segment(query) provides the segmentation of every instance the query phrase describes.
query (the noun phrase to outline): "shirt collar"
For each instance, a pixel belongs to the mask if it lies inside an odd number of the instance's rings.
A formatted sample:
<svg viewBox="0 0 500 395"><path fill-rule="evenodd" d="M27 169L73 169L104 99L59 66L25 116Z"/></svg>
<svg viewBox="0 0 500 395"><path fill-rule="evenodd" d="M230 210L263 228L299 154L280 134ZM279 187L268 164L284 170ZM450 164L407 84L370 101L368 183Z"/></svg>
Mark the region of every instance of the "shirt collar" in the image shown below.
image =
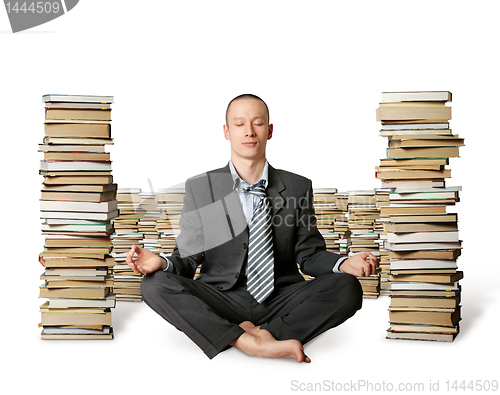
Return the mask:
<svg viewBox="0 0 500 395"><path fill-rule="evenodd" d="M241 178L238 174L231 160L230 159L229 165L230 171L233 177L234 183L235 188L239 185L243 186L241 187L246 187L250 186L249 184L242 179ZM264 180L264 187L266 188L268 184L268 171L269 165L267 159L264 166L263 172L258 182L261 180Z"/></svg>

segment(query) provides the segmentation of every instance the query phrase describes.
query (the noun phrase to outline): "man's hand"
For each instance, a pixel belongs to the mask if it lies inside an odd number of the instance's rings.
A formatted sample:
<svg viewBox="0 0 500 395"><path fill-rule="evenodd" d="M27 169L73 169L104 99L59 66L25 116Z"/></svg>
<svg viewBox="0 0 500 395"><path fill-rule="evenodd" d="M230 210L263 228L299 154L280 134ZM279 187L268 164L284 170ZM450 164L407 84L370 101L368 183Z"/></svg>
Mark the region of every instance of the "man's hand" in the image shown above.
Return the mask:
<svg viewBox="0 0 500 395"><path fill-rule="evenodd" d="M157 255L148 250L135 245L133 245L126 257L126 261L128 265L135 273L139 273L146 274L154 272L160 269L164 269L164 260ZM133 258L135 252L137 255L137 259Z"/></svg>
<svg viewBox="0 0 500 395"><path fill-rule="evenodd" d="M379 264L378 260L372 253L368 252L361 252L356 254L345 260L341 264L339 270L342 272L347 273L353 275L357 277L367 277L372 274L376 274ZM369 258L368 261L365 259Z"/></svg>

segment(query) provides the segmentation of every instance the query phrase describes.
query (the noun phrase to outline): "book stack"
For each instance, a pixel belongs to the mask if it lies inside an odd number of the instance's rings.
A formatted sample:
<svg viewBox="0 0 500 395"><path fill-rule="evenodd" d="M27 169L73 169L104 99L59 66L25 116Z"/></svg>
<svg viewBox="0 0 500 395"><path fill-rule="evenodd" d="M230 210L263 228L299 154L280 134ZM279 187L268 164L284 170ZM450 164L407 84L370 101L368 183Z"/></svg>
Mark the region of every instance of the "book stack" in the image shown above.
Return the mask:
<svg viewBox="0 0 500 395"><path fill-rule="evenodd" d="M142 279L142 275L133 272L126 262L126 255L133 245L140 246L144 238L143 233L139 231L139 222L142 216L140 198L141 188L120 188L117 192L117 196L119 215L113 220L115 232L112 236L112 255L115 261L113 269L113 291L118 301L142 301L142 297L140 291L140 284Z"/></svg>
<svg viewBox="0 0 500 395"><path fill-rule="evenodd" d="M348 215L348 192L336 192L337 201L337 205L338 209L342 212L341 216L335 219L334 226L334 230L340 233L340 237L338 241L340 247L339 250L339 254L346 256L350 255L349 254L349 249L351 245L351 234L349 228Z"/></svg>
<svg viewBox="0 0 500 395"><path fill-rule="evenodd" d="M380 218L375 221L376 226L374 228L379 235L378 245L379 243L379 262L380 274L379 272L380 280L380 295L389 295L390 291L390 281L389 277L390 273L390 262L389 253L385 246L385 242L387 238L387 233L384 224L390 221L390 219L387 214L380 214ZM389 206L389 195L390 189L375 188L376 205L380 212L381 207Z"/></svg>
<svg viewBox="0 0 500 395"><path fill-rule="evenodd" d="M379 243L378 245L379 236L375 229L375 221L380 218L380 214L376 204L375 192L372 190L365 190L361 191L349 191L348 196L348 220L351 242L349 250L349 256L353 255L360 252L367 251L378 257L379 255ZM368 298L377 298L379 295L379 273L364 277L358 277L363 290L363 297Z"/></svg>
<svg viewBox="0 0 500 395"><path fill-rule="evenodd" d="M340 243L341 233L335 229L335 222L342 218L343 214L337 205L337 199L336 195L337 191L335 188L322 188L313 190L313 201L317 223L317 228L324 238L327 250L336 253L340 253Z"/></svg>
<svg viewBox="0 0 500 395"><path fill-rule="evenodd" d="M117 215L116 186L112 181L110 155L105 150L105 146L113 143L111 136L111 106L112 96L44 95L45 111L45 136L38 150L45 155L40 164L40 172L44 177L40 203L42 223L42 233L45 237L44 251L40 255L40 261L46 269L40 278L45 281L40 287L40 297L49 299L40 308L41 315L42 339L113 339L113 334L110 308L115 307L115 298L110 291L113 282L111 272L114 261L110 256L111 247L112 219Z"/></svg>
<svg viewBox="0 0 500 395"><path fill-rule="evenodd" d="M156 194L155 192L142 192L139 193L140 199L140 206L144 213L144 217L139 220L139 232L143 233L144 237L140 243L142 248L143 247L158 255L160 246L158 242L161 235L157 229L157 222L161 216L161 211L157 205Z"/></svg>
<svg viewBox="0 0 500 395"><path fill-rule="evenodd" d="M177 236L180 232L179 223L180 217L182 213L185 190L183 186L161 189L157 190L156 198L158 207L160 211L160 216L156 223L157 230L160 236L158 240L159 248L159 252L164 254L169 255L173 252L175 245Z"/></svg>
<svg viewBox="0 0 500 395"><path fill-rule="evenodd" d="M449 157L459 157L459 147L464 145L464 140L450 130L451 108L445 104L451 101L451 92L389 92L382 94L382 100L377 111L377 120L382 122L381 135L390 138L386 158L381 160L381 164L377 169L377 176L382 182L382 188L390 188L389 205L381 207L381 213L390 219L385 225L386 239L385 243L390 259L391 302L389 309L390 325L386 338L443 341L453 341L459 331L460 311L460 281L464 274L458 270L456 259L460 255L461 245L458 234L457 214L448 212L448 206L454 206L459 200L460 187L446 187L445 179L451 177L451 170L445 168L449 163Z"/></svg>

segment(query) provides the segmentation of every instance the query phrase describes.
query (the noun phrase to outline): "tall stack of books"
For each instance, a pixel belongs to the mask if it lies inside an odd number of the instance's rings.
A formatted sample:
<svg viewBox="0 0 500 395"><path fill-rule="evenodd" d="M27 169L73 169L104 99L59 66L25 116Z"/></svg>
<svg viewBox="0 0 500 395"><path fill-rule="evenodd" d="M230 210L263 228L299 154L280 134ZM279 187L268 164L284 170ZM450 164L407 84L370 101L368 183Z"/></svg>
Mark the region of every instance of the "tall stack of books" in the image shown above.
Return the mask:
<svg viewBox="0 0 500 395"><path fill-rule="evenodd" d="M382 188L390 188L389 205L381 207L381 215L389 217L389 222L385 224L387 250L390 258L391 303L389 309L390 325L386 338L443 341L453 341L459 331L460 311L460 281L464 274L458 270L456 260L461 250L461 242L458 237L457 214L447 212L447 207L455 205L459 200L460 187L447 187L444 180L451 177L451 170L445 168L449 163L449 157L459 157L459 147L464 145L464 140L450 130L451 108L445 104L451 101L451 92L388 92L382 94L382 100L377 111L377 120L382 122L381 135L390 138L386 157L377 168L377 176L382 182Z"/></svg>
<svg viewBox="0 0 500 395"><path fill-rule="evenodd" d="M111 136L111 96L44 95L45 111L45 136L38 150L45 155L40 164L40 174L44 175L40 204L42 223L42 233L45 237L44 251L40 255L40 261L46 269L40 278L45 281L40 287L40 297L49 299L40 308L41 313L42 339L113 339L113 334L110 308L115 307L115 298L110 291L113 282L111 272L114 262L110 255L111 247L112 219L117 215L116 186L112 181L110 155L105 150L105 146L113 143Z"/></svg>
<svg viewBox="0 0 500 395"><path fill-rule="evenodd" d="M115 232L112 236L112 241L113 249L111 254L115 260L115 264L113 268L113 291L118 301L142 301L140 286L142 275L133 272L126 262L126 255L133 245L140 246L143 241L144 237L143 233L139 231L139 222L141 218L140 188L120 188L117 192L117 196L119 215L113 220Z"/></svg>
<svg viewBox="0 0 500 395"><path fill-rule="evenodd" d="M379 234L375 231L376 221L380 218L380 214L376 204L375 192L372 190L365 190L361 191L349 191L348 198L348 220L351 242L349 250L349 256L353 255L360 252L367 251L378 257L379 255ZM358 277L363 290L363 297L368 298L377 298L379 295L379 273L364 277Z"/></svg>

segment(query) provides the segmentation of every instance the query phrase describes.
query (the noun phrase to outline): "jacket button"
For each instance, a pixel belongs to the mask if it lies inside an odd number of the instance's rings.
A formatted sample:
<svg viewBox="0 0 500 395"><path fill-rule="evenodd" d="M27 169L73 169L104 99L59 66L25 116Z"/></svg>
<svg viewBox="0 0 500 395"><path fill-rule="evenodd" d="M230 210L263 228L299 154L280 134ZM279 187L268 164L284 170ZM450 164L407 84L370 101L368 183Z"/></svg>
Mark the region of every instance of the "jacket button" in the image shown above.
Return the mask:
<svg viewBox="0 0 500 395"><path fill-rule="evenodd" d="M246 249L247 249L247 243L243 243L243 248Z"/></svg>
<svg viewBox="0 0 500 395"><path fill-rule="evenodd" d="M239 276L239 273L236 273L235 276L236 280Z"/></svg>

